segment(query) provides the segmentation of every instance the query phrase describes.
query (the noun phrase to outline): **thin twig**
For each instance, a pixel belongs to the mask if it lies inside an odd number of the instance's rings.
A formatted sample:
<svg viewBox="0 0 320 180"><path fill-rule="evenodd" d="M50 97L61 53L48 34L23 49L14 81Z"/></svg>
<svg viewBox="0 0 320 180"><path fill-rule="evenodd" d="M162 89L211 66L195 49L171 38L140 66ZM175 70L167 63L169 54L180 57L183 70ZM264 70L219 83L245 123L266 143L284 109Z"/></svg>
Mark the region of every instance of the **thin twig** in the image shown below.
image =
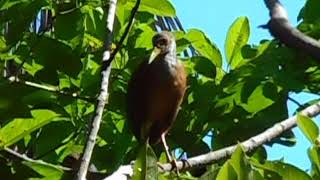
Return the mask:
<svg viewBox="0 0 320 180"><path fill-rule="evenodd" d="M135 5L132 10L130 15L128 25L127 25L125 30L119 41L116 46L116 47L112 52L109 59L113 60L116 55L121 48L122 48L124 41L127 37L130 31L132 25L134 21L134 18L137 12L141 2L141 0L137 0Z"/></svg>
<svg viewBox="0 0 320 180"><path fill-rule="evenodd" d="M133 22L134 17L138 9L141 0L137 0L135 5L131 12L131 16L129 20L127 28L125 30L124 34L121 38L118 45L111 55L110 52L112 41L112 36L114 20L115 17L117 0L109 0L109 6L107 22L107 30L109 31L105 44L105 50L103 54L102 68L101 75L102 77L100 91L95 108L95 115L92 120L90 134L89 134L82 158L79 170L76 179L81 180L85 180L90 161L94 147L96 139L100 126L103 112L105 105L107 101L108 93L109 78L111 71L111 64L116 54L120 49L125 39L128 34L130 29Z"/></svg>
<svg viewBox="0 0 320 180"><path fill-rule="evenodd" d="M38 164L41 165L52 167L56 169L62 170L65 171L72 171L72 169L67 167L56 165L45 162L41 160L35 160L30 158L24 154L21 154L9 148L4 148L4 152L5 151L10 154L15 156L25 161Z"/></svg>
<svg viewBox="0 0 320 180"><path fill-rule="evenodd" d="M301 104L296 100L292 98L289 96L288 95L288 100L289 100L295 104L300 108L304 108L307 107Z"/></svg>
<svg viewBox="0 0 320 180"><path fill-rule="evenodd" d="M92 121L90 133L86 142L86 144L79 169L77 175L76 180L86 180L86 177L90 161L96 140L97 135L99 130L103 112L106 102L108 94L108 85L109 77L111 69L111 61L109 61L111 45L112 43L112 38L113 26L116 12L116 8L117 0L109 0L109 6L107 22L107 30L108 32L105 44L105 50L103 54L103 64L109 64L102 67L101 75L102 77L100 91L95 108L95 114Z"/></svg>
<svg viewBox="0 0 320 180"><path fill-rule="evenodd" d="M246 152L249 152L257 148L266 143L279 136L284 132L296 126L297 120L297 116L293 116L278 123L273 126L274 127L269 128L263 132L247 140L242 142L241 144ZM177 161L177 169L180 170L187 170L187 169L199 167L211 164L220 160L230 157L238 145L236 144L231 146L218 150L197 156L181 161ZM309 106L300 112L303 116L314 117L320 114L320 103L318 103ZM162 164L158 171L164 172L172 171L172 164L168 163L166 164ZM123 177L124 175L128 176L128 174L132 174L132 169L129 169L128 172L118 172L122 174L113 174L113 177ZM127 165L124 165L119 168L125 167L127 168L131 166Z"/></svg>
<svg viewBox="0 0 320 180"><path fill-rule="evenodd" d="M63 91L58 89L59 88L53 87L52 87L36 83L28 81L25 81L18 78L14 76L12 76L7 79L12 83L16 83L27 86L32 87L38 89L44 90L46 91L55 93L59 95L70 97L77 99L80 99L89 102L94 102L95 100L95 98L88 96L81 96L76 93L72 93Z"/></svg>

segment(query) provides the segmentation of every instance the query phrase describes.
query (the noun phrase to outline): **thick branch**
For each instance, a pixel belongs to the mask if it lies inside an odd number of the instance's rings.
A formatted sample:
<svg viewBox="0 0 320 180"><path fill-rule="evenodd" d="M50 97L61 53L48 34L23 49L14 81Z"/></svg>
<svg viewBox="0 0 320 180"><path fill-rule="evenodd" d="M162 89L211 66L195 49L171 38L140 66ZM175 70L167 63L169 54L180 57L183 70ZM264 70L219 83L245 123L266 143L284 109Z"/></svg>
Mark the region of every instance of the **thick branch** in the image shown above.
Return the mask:
<svg viewBox="0 0 320 180"><path fill-rule="evenodd" d="M272 127L257 135L241 143L245 151L248 152L253 150L277 137L287 130L291 129L296 126L297 120L297 116L293 116L281 122L276 124ZM185 170L191 168L208 165L223 159L230 157L236 148L238 144L231 146L218 150L197 156L190 158L186 160L177 162L177 168L180 170ZM306 108L300 112L303 115L310 117L314 117L320 114L320 103L317 103ZM132 174L133 169L129 169L130 165L125 165L120 167L120 168L128 170L125 172L121 171L117 171L111 176L116 177L124 177ZM170 163L161 165L160 171L171 171L172 165Z"/></svg>
<svg viewBox="0 0 320 180"><path fill-rule="evenodd" d="M79 170L77 174L77 180L85 180L90 161L94 147L97 135L100 127L103 111L107 100L108 94L109 77L111 72L111 64L116 54L120 49L132 26L135 15L138 10L141 0L137 0L135 5L132 9L128 24L125 31L116 47L116 48L112 54L110 54L112 42L112 36L114 19L115 17L117 0L110 0L109 11L108 9L107 28L109 31L105 45L105 50L103 54L102 69L101 75L102 77L101 83L100 94L99 94L95 111L96 113L92 120L91 129L87 142L82 158Z"/></svg>
<svg viewBox="0 0 320 180"><path fill-rule="evenodd" d="M287 46L293 48L295 48L304 52L305 52L320 62L320 43L316 40L312 38L307 36L298 30L291 26L290 22L289 22L286 10L284 8L281 3L277 0L264 0L265 3L270 12L270 16L271 18L267 25L264 27L267 27L272 35L276 38L278 39Z"/></svg>
<svg viewBox="0 0 320 180"><path fill-rule="evenodd" d="M95 110L96 113L92 121L90 134L89 134L82 158L79 170L77 174L77 180L85 180L86 178L87 172L92 154L96 140L101 121L104 108L107 99L108 93L108 86L109 76L111 71L111 67L110 65L112 60L109 59L110 55L110 51L112 42L112 38L113 26L116 12L116 8L117 0L109 0L109 6L107 22L107 27L108 33L107 38L105 44L105 50L103 54L103 65L106 61L108 66L103 66L101 74L102 76L100 91L97 102Z"/></svg>

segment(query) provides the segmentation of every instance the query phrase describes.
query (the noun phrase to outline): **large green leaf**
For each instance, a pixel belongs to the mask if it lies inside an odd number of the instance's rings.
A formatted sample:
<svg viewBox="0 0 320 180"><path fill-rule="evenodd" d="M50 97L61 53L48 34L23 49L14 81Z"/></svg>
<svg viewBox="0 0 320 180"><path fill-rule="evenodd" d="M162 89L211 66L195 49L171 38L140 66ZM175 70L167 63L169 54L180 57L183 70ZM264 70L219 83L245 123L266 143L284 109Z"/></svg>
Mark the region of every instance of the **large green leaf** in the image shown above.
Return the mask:
<svg viewBox="0 0 320 180"><path fill-rule="evenodd" d="M46 180L53 179L61 179L63 174L63 170L57 168L51 165L40 164L35 162L30 162L24 161L23 164L29 167L44 177L40 179L48 179Z"/></svg>
<svg viewBox="0 0 320 180"><path fill-rule="evenodd" d="M202 31L194 29L190 29L186 34L185 37L191 44L199 54L207 58L213 62L217 67L221 67L222 65L222 58L221 54L219 50L214 43L210 41L210 40Z"/></svg>
<svg viewBox="0 0 320 180"><path fill-rule="evenodd" d="M232 166L230 162L231 161L227 161L222 167L218 174L216 178L216 180L236 180L237 178L237 174L233 167Z"/></svg>
<svg viewBox="0 0 320 180"><path fill-rule="evenodd" d="M280 179L287 180L297 179L306 180L311 180L311 178L307 173L300 169L292 165L279 161L268 161L263 164L260 164L253 161L251 161L251 165L252 164L256 167L265 171L267 175L267 172L271 172L277 174L282 178Z"/></svg>
<svg viewBox="0 0 320 180"><path fill-rule="evenodd" d="M143 11L147 12L160 16L175 16L176 14L175 10L172 4L167 0L156 0L158 1L150 0L141 0L141 5L140 3L139 11ZM126 8L131 10L134 6L136 2L136 0L122 0L123 2L121 3L126 3ZM160 7L162 8L159 8Z"/></svg>
<svg viewBox="0 0 320 180"><path fill-rule="evenodd" d="M146 180L146 179L150 180L154 180L158 179L158 169L157 160L156 156L151 147L147 143L143 145L142 145L137 158L135 162L134 169L134 174L132 178L134 180Z"/></svg>
<svg viewBox="0 0 320 180"><path fill-rule="evenodd" d="M9 146L15 143L21 139L28 135L35 130L45 125L55 118L59 116L60 115L50 110L40 109L36 109L38 110L32 110L31 113L33 117L34 118L17 118L13 120L4 126L0 129L0 147L7 146Z"/></svg>
<svg viewBox="0 0 320 180"><path fill-rule="evenodd" d="M248 112L255 113L260 111L268 107L274 103L274 100L267 96L266 97L267 92L270 93L274 94L277 93L276 87L273 86L275 85L269 84L265 84L267 85L262 85L255 88L255 89L252 93L248 98L246 104L242 104L242 108L243 106ZM245 89L249 87L247 86L242 87ZM267 88L265 87L271 87L269 88L265 89Z"/></svg>
<svg viewBox="0 0 320 180"><path fill-rule="evenodd" d="M247 18L248 17L238 17L233 23L229 29L226 40L225 45L225 51L227 59L227 61L231 67L232 69L236 68L239 63L243 58L236 55L242 52L240 51L243 46L247 44L249 37L250 31L249 22Z"/></svg>
<svg viewBox="0 0 320 180"><path fill-rule="evenodd" d="M312 119L306 116L299 114L297 116L297 124L300 129L312 144L316 143L316 141L319 135L319 129L315 123Z"/></svg>
<svg viewBox="0 0 320 180"><path fill-rule="evenodd" d="M305 22L310 23L320 23L320 11L318 9L319 5L320 7L320 2L317 0L307 0L305 6L303 9L303 18Z"/></svg>
<svg viewBox="0 0 320 180"><path fill-rule="evenodd" d="M71 47L55 39L50 38L46 37L42 37L33 43L36 43L36 47L34 49L34 53L36 57L36 61L45 67L40 71L45 73L43 74L47 74L50 72L54 73L58 70L70 76L75 77L77 76L81 69L82 65L80 59L80 55L76 52L71 49ZM50 78L48 77L43 77L42 75L42 78Z"/></svg>
<svg viewBox="0 0 320 180"><path fill-rule="evenodd" d="M251 169L249 164L246 159L245 154L241 146L242 145L238 145L235 151L232 155L230 161L230 163L237 174L237 179L241 180L245 180L249 179L249 174Z"/></svg>
<svg viewBox="0 0 320 180"><path fill-rule="evenodd" d="M83 17L81 13L80 9L75 9L77 10L72 11L69 13L61 13L57 14L54 25L55 33L58 39L70 40L83 33L84 30Z"/></svg>

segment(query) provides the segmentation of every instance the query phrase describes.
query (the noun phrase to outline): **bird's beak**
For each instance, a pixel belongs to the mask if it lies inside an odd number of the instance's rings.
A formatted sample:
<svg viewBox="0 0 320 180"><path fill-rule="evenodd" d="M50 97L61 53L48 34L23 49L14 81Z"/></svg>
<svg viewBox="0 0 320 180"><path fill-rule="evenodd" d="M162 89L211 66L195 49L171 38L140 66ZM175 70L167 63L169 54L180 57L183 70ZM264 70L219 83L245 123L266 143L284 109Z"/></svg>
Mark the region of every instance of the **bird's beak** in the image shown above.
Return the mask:
<svg viewBox="0 0 320 180"><path fill-rule="evenodd" d="M152 52L149 58L148 63L149 64L151 64L158 55L160 54L161 50L160 48L156 47L155 47Z"/></svg>

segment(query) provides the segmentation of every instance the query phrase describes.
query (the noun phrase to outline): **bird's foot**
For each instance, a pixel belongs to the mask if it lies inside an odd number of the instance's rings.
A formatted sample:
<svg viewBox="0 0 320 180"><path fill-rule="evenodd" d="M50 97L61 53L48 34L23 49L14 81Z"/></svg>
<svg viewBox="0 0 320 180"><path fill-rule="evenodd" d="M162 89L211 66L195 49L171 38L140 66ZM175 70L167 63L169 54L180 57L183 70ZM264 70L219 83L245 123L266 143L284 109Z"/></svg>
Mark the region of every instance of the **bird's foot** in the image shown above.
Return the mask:
<svg viewBox="0 0 320 180"><path fill-rule="evenodd" d="M171 170L172 172L174 169L177 174L177 176L180 176L180 174L176 159L174 157L173 159L170 163L172 167Z"/></svg>

